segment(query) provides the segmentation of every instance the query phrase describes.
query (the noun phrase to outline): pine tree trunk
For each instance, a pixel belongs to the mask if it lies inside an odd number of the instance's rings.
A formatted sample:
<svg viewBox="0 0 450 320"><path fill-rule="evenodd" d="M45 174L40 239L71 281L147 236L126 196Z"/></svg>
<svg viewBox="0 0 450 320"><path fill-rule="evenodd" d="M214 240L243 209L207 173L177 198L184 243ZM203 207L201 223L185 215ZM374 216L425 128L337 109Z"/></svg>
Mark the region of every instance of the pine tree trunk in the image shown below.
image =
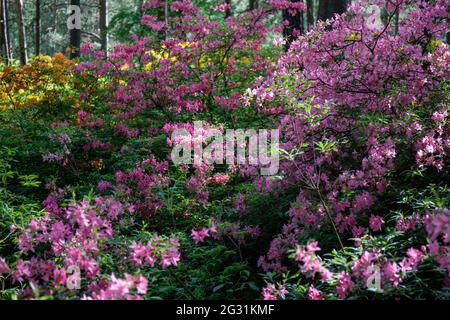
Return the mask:
<svg viewBox="0 0 450 320"><path fill-rule="evenodd" d="M18 26L19 43L19 47L20 59L21 65L26 65L28 59L27 54L27 50L26 33L23 14L23 0L16 0L16 11Z"/></svg>
<svg viewBox="0 0 450 320"><path fill-rule="evenodd" d="M71 60L80 56L81 36L81 30L78 28L72 28L70 31L70 53ZM80 0L71 0L70 4L73 6L77 6L80 7Z"/></svg>
<svg viewBox="0 0 450 320"><path fill-rule="evenodd" d="M450 44L450 33L449 31L446 35L446 41L449 46ZM450 24L450 19L447 19L447 23Z"/></svg>
<svg viewBox="0 0 450 320"><path fill-rule="evenodd" d="M4 0L4 6L5 14L4 12L5 18L5 24L6 32L5 30L6 36L6 45L8 49L8 53L9 55L8 57L9 63L12 63L14 57L12 43L11 45L10 25L10 20L9 15L10 11L9 11L11 6L9 0Z"/></svg>
<svg viewBox="0 0 450 320"><path fill-rule="evenodd" d="M232 1L230 0L225 0L225 2L228 6L228 8L226 10L225 14L226 18L230 17L232 14L232 7L231 9Z"/></svg>
<svg viewBox="0 0 450 320"><path fill-rule="evenodd" d="M395 13L394 28L394 35L398 35L399 27L400 13L400 9L397 9Z"/></svg>
<svg viewBox="0 0 450 320"><path fill-rule="evenodd" d="M306 1L307 7L307 23L308 27L313 25L315 23L314 10L314 0L308 0Z"/></svg>
<svg viewBox="0 0 450 320"><path fill-rule="evenodd" d="M108 29L108 0L99 0L100 8L100 19L99 19L101 43L101 49L105 52L105 56L106 55L108 47L108 32L107 27Z"/></svg>
<svg viewBox="0 0 450 320"><path fill-rule="evenodd" d="M335 14L341 14L345 12L347 8L347 0L320 0L319 6L318 19L321 20L325 21L325 20L333 18Z"/></svg>
<svg viewBox="0 0 450 320"><path fill-rule="evenodd" d="M251 11L257 9L258 9L259 5L258 0L249 0L249 8L248 6L249 11Z"/></svg>
<svg viewBox="0 0 450 320"><path fill-rule="evenodd" d="M7 64L9 64L9 60L10 56L9 51L9 44L7 32L6 5L6 0L0 0L0 50L3 61Z"/></svg>
<svg viewBox="0 0 450 320"><path fill-rule="evenodd" d="M284 38L286 42L285 46L285 50L288 51L292 42L294 41L297 36L303 34L304 29L303 22L303 12L298 13L294 16L290 14L288 10L283 10L283 19L288 21L288 25L285 26L283 32ZM289 0L293 3L298 2L303 2L303 0Z"/></svg>
<svg viewBox="0 0 450 320"><path fill-rule="evenodd" d="M41 1L39 0L34 0L36 1L35 6L36 15L35 26L36 30L35 31L35 54L38 55L40 54L40 49L41 29Z"/></svg>

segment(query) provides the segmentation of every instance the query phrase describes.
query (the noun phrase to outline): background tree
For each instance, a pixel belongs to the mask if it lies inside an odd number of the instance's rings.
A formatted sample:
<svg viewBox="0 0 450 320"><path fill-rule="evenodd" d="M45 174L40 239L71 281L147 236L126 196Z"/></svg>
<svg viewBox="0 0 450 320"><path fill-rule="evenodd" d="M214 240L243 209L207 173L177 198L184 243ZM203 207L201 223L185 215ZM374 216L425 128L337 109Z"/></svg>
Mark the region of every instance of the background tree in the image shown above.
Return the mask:
<svg viewBox="0 0 450 320"><path fill-rule="evenodd" d="M99 18L101 43L101 49L106 52L107 52L108 46L108 0L99 0L100 16Z"/></svg>
<svg viewBox="0 0 450 320"><path fill-rule="evenodd" d="M303 13L297 13L294 15L288 10L283 10L283 20L288 22L287 23L284 28L283 33L286 42L285 47L286 52L295 38L302 34L304 30L304 26ZM303 0L290 0L291 3L303 2Z"/></svg>
<svg viewBox="0 0 450 320"><path fill-rule="evenodd" d="M70 55L72 59L75 58L79 57L79 51L81 44L81 30L77 28L73 28L69 31L70 33L70 49L71 55ZM71 5L80 7L80 0L71 0Z"/></svg>
<svg viewBox="0 0 450 320"><path fill-rule="evenodd" d="M307 25L308 27L314 24L315 22L315 1L313 0L306 0L307 10L306 14L307 18L306 17Z"/></svg>
<svg viewBox="0 0 450 320"><path fill-rule="evenodd" d="M258 0L249 0L249 9L250 11L253 10L257 9L259 5Z"/></svg>
<svg viewBox="0 0 450 320"><path fill-rule="evenodd" d="M16 7L16 16L18 28L19 50L20 61L21 65L23 65L27 64L27 48L26 33L24 20L23 9L23 1L21 0L17 0L15 1Z"/></svg>
<svg viewBox="0 0 450 320"><path fill-rule="evenodd" d="M38 55L40 54L40 50L41 32L41 0L36 0L35 9L36 12L35 15L35 54Z"/></svg>
<svg viewBox="0 0 450 320"><path fill-rule="evenodd" d="M347 5L348 1L346 0L320 0L319 3L318 19L323 21L331 18L336 14L340 14L345 12L347 8Z"/></svg>
<svg viewBox="0 0 450 320"><path fill-rule="evenodd" d="M0 47L1 55L4 60L7 64L9 64L11 56L10 55L10 49L8 35L8 28L7 1L5 0L0 0Z"/></svg>
<svg viewBox="0 0 450 320"><path fill-rule="evenodd" d="M225 2L228 6L226 10L225 15L226 18L231 16L232 14L232 1L230 0L225 0Z"/></svg>

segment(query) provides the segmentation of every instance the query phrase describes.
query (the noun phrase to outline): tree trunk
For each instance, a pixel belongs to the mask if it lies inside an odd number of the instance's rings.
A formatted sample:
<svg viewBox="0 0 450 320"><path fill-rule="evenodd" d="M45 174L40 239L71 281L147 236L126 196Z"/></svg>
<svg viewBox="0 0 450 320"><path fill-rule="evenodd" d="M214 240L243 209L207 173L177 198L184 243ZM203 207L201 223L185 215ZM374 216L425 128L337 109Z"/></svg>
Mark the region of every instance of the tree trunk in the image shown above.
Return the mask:
<svg viewBox="0 0 450 320"><path fill-rule="evenodd" d="M9 11L10 5L9 0L4 0L4 9L5 25L6 43L9 63L12 63L13 59L13 48L11 44L10 26Z"/></svg>
<svg viewBox="0 0 450 320"><path fill-rule="evenodd" d="M36 15L35 28L35 54L38 55L40 54L40 48L41 28L41 1L39 0L34 0L36 1L35 6Z"/></svg>
<svg viewBox="0 0 450 320"><path fill-rule="evenodd" d="M168 31L167 24L168 26L169 8L169 2L168 0L164 0L164 5L159 7L157 10L157 15L158 21L164 22L166 27L162 30L158 31L158 38L160 41L167 40L168 38Z"/></svg>
<svg viewBox="0 0 450 320"><path fill-rule="evenodd" d="M347 8L347 0L320 0L319 7L318 19L324 21L328 19L333 18L335 14L341 14L345 12Z"/></svg>
<svg viewBox="0 0 450 320"><path fill-rule="evenodd" d="M81 29L76 27L70 29L70 54L71 60L80 56L81 36ZM80 9L80 0L71 0L70 3L73 6L78 6Z"/></svg>
<svg viewBox="0 0 450 320"><path fill-rule="evenodd" d="M108 29L107 31L108 25L108 0L99 0L100 8L100 19L99 23L100 27L101 47L101 49L105 52L105 56L107 54L108 44Z"/></svg>
<svg viewBox="0 0 450 320"><path fill-rule="evenodd" d="M8 28L7 23L8 25L6 9L7 10L6 0L0 0L0 50L3 61L7 64L11 63L10 62L10 56L9 47L8 34L7 30Z"/></svg>
<svg viewBox="0 0 450 320"><path fill-rule="evenodd" d="M258 9L259 5L258 0L249 0L249 8L248 6L249 11L255 10Z"/></svg>
<svg viewBox="0 0 450 320"><path fill-rule="evenodd" d="M226 8L225 17L227 18L231 16L232 14L232 10L231 6L232 4L232 0L226 0L225 2L228 6L227 10Z"/></svg>
<svg viewBox="0 0 450 320"><path fill-rule="evenodd" d="M303 12L300 12L295 15L291 15L288 10L283 10L283 19L289 23L285 26L283 32L284 38L286 42L285 46L285 50L288 51L292 42L300 35L303 34ZM304 0L290 0L290 2L301 2Z"/></svg>
<svg viewBox="0 0 450 320"><path fill-rule="evenodd" d="M398 35L399 28L400 14L400 9L398 8L395 13L394 28L394 35Z"/></svg>
<svg viewBox="0 0 450 320"><path fill-rule="evenodd" d="M22 66L27 64L27 50L26 33L23 14L23 0L16 0L16 12L18 25L19 45L20 61Z"/></svg>
<svg viewBox="0 0 450 320"><path fill-rule="evenodd" d="M169 1L167 0L165 0L164 9L165 28L165 39L168 40L169 36L168 31L169 33Z"/></svg>
<svg viewBox="0 0 450 320"><path fill-rule="evenodd" d="M446 41L449 46L450 44L450 33L449 31L446 35ZM447 18L447 23L450 24L450 17L448 20Z"/></svg>
<svg viewBox="0 0 450 320"><path fill-rule="evenodd" d="M307 23L308 27L313 25L315 23L314 10L314 0L306 0L307 10Z"/></svg>

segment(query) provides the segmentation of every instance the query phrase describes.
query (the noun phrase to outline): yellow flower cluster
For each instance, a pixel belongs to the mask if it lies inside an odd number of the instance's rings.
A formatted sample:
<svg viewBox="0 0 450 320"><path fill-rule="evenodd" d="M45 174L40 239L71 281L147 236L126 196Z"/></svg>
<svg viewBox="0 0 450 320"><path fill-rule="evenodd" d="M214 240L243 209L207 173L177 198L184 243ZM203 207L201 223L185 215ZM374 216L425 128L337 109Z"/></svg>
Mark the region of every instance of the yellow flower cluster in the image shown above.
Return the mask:
<svg viewBox="0 0 450 320"><path fill-rule="evenodd" d="M38 104L43 101L53 102L59 96L60 92L70 88L70 83L73 77L71 70L74 63L62 54L58 53L53 57L41 55L34 58L30 64L22 67L0 66L0 109L21 108Z"/></svg>

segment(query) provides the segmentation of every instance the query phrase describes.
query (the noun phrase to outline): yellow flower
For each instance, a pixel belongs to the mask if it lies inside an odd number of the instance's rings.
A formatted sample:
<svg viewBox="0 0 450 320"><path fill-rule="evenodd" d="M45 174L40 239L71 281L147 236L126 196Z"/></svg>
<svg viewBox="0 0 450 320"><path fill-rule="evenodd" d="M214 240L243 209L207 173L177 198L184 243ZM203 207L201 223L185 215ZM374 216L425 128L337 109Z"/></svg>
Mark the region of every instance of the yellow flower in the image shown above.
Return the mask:
<svg viewBox="0 0 450 320"><path fill-rule="evenodd" d="M149 63L145 65L144 68L145 71L151 71L152 67L152 63Z"/></svg>
<svg viewBox="0 0 450 320"><path fill-rule="evenodd" d="M251 62L252 60L248 57L243 57L241 60L241 61L243 64L247 64Z"/></svg>
<svg viewBox="0 0 450 320"><path fill-rule="evenodd" d="M357 32L353 32L348 36L347 36L345 40L348 41L357 41L359 39L358 34Z"/></svg>

